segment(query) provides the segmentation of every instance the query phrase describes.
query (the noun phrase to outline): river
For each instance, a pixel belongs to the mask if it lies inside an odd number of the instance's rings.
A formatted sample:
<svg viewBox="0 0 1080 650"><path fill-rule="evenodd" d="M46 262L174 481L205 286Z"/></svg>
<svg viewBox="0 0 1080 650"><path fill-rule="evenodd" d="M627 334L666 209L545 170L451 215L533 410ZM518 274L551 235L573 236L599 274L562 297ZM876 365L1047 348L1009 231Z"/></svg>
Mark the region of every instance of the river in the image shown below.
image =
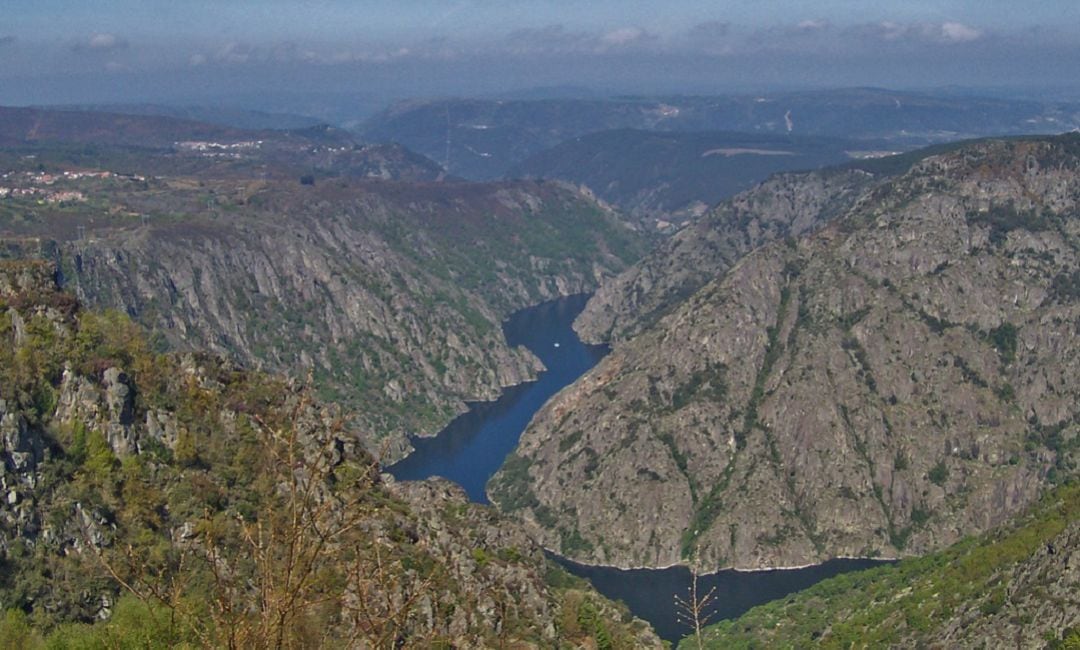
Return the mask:
<svg viewBox="0 0 1080 650"><path fill-rule="evenodd" d="M536 381L509 388L497 401L471 404L468 412L457 418L435 437L411 439L415 452L386 470L398 480L420 480L433 476L441 476L461 484L474 502L488 503L484 486L514 448L533 415L549 398L593 367L608 351L607 346L591 346L582 344L570 326L588 300L588 295L582 294L547 302L515 313L502 325L506 339L511 346L523 345L541 359L547 369Z"/></svg>
<svg viewBox="0 0 1080 650"><path fill-rule="evenodd" d="M544 303L515 313L502 325L506 339L511 346L524 345L540 358L547 368L536 381L510 388L497 401L471 404L469 411L453 421L435 437L413 439L414 453L386 470L398 480L420 480L438 475L461 484L474 502L488 503L484 486L514 448L534 413L554 394L593 367L608 352L608 347L583 345L570 326L587 301L588 295L576 295ZM686 568L624 570L581 565L559 557L557 561L571 573L590 580L599 592L613 599L624 601L635 615L651 623L661 637L673 641L690 631L677 621L674 596L686 596L692 578ZM754 606L773 600L837 574L881 564L871 560L835 560L803 569L748 572L725 571L699 577L699 593L716 587L716 606L712 621L736 617Z"/></svg>

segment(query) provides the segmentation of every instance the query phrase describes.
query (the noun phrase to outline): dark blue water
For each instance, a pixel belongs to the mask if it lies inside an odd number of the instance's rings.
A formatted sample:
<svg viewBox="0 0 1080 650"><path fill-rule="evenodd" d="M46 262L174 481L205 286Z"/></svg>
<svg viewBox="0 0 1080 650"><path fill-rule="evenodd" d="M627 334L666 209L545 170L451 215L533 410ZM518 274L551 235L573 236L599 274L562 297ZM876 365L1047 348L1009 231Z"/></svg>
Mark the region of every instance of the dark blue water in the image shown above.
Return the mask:
<svg viewBox="0 0 1080 650"><path fill-rule="evenodd" d="M690 628L678 620L678 612L674 604L675 595L688 600L692 577L687 568L624 570L583 565L552 555L557 562L574 575L588 579L599 592L614 600L622 600L636 616L649 622L662 638L673 642L690 633ZM836 559L817 565L800 569L743 572L728 570L698 577L698 598L715 589L712 609L708 612L708 623L737 617L754 607L809 587L823 580L845 572L880 566L886 562L864 559Z"/></svg>
<svg viewBox="0 0 1080 650"><path fill-rule="evenodd" d="M462 485L473 502L488 503L484 486L514 448L533 415L550 397L594 366L607 352L607 346L590 346L582 344L570 326L587 301L589 295L576 295L548 302L515 313L502 325L506 339L511 346L524 345L542 360L547 369L536 381L508 389L497 401L471 404L468 412L460 416L434 438L413 438L415 452L386 470L398 480L419 480L434 476L444 477Z"/></svg>
<svg viewBox="0 0 1080 650"><path fill-rule="evenodd" d="M510 345L524 345L541 359L548 369L537 381L508 389L497 401L471 404L468 412L456 419L434 438L417 438L412 441L416 450L404 460L386 469L398 480L420 480L434 476L445 477L462 485L474 502L488 503L484 487L514 448L534 413L554 394L593 367L607 352L607 347L582 345L570 325L586 304L588 296L579 295L552 301L514 313L502 327ZM627 570L581 565L553 555L571 573L590 580L602 595L625 602L635 615L651 623L663 639L675 641L690 631L677 621L674 596L687 597L692 577L686 568ZM835 560L804 569L752 572L724 571L699 578L699 595L716 586L716 609L710 622L736 617L753 607L784 596L841 573L881 564L871 560Z"/></svg>

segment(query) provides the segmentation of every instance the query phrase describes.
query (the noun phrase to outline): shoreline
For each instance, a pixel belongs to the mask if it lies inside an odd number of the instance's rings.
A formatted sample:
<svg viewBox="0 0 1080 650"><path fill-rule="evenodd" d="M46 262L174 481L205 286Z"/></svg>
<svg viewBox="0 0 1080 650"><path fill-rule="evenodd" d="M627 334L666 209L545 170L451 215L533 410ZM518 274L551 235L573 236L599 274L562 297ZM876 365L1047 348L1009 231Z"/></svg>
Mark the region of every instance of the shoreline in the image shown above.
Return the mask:
<svg viewBox="0 0 1080 650"><path fill-rule="evenodd" d="M697 573L699 578L718 575L725 572L730 572L747 574L783 571L794 571L822 566L829 562L837 560L853 560L879 562L883 564L888 563L895 563L905 559L900 557L892 558L857 556L849 556L843 555L829 558L822 561L798 565L756 568L725 567L705 573ZM583 562L567 557L546 546L540 545L545 554L558 562L564 562L585 568L604 569L623 571L664 571L674 569L684 569L692 573L693 569L690 565L679 563L674 563L662 566L622 566L614 564L591 563Z"/></svg>

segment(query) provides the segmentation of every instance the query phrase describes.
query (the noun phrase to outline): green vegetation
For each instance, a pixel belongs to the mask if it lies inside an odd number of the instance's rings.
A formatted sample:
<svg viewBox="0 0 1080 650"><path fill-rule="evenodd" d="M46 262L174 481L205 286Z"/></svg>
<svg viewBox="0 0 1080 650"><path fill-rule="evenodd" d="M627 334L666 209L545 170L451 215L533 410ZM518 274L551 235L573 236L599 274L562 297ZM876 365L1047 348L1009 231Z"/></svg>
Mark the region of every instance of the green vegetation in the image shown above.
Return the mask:
<svg viewBox="0 0 1080 650"><path fill-rule="evenodd" d="M980 212L969 216L969 222L976 224L989 226L990 230L989 238L992 244L999 246L1005 242L1009 233L1014 230L1022 229L1034 232L1053 229L1055 226L1054 217L1034 210L1022 210L1011 201L1007 203L992 206L985 212Z"/></svg>
<svg viewBox="0 0 1080 650"><path fill-rule="evenodd" d="M782 351L779 339L779 332L785 320L791 297L791 290L789 285L782 288L776 319L774 324L766 328L767 340L762 364L757 373L751 395L743 416L743 426L736 434L737 447L741 449L745 447L747 437L753 428L762 428L758 416L758 409L764 397L764 386L776 362L780 358Z"/></svg>
<svg viewBox="0 0 1080 650"><path fill-rule="evenodd" d="M539 502L530 487L531 482L528 471L533 461L528 458L511 453L507 457L498 473L492 478L487 487L492 500L498 504L502 511L511 512L522 509L536 507Z"/></svg>
<svg viewBox="0 0 1080 650"><path fill-rule="evenodd" d="M758 410L765 395L765 383L783 352L783 346L779 340L780 330L786 320L791 301L791 284L782 287L775 323L767 328L767 340L762 364L757 373L751 395L743 415L742 427L735 434L737 451L744 449L749 435L753 429L766 430L759 421ZM690 522L681 539L681 553L684 558L690 558L696 547L698 537L707 531L723 507L720 498L729 485L735 462L731 460L721 478L702 499L696 498L699 493L695 490L695 510ZM766 434L773 462L779 463L779 454L774 441ZM723 386L726 395L726 384L718 384ZM691 481L692 490L695 484ZM719 370L726 371L726 367Z"/></svg>
<svg viewBox="0 0 1080 650"><path fill-rule="evenodd" d="M752 609L740 618L712 626L706 635L707 647L720 649L779 648L919 647L939 639L940 630L962 610L989 616L1010 605L1001 587L1014 566L1032 559L1068 527L1080 521L1080 484L1073 483L1050 491L1031 512L1009 527L980 537L966 539L939 553L859 572L849 573L824 581L799 594ZM966 627L977 636L981 623L974 619ZM1065 631L1054 639L1073 639L1076 633ZM1057 574L1045 574L1039 580L1057 580ZM692 647L685 639L681 647ZM1035 584L1025 589L1040 589Z"/></svg>
<svg viewBox="0 0 1080 650"><path fill-rule="evenodd" d="M573 556L591 553L594 549L594 545L588 540L581 535L580 531L575 528L572 529L560 528L560 548L562 553L568 556Z"/></svg>
<svg viewBox="0 0 1080 650"><path fill-rule="evenodd" d="M577 429L562 437L559 441L558 447L560 452L565 452L572 448L582 437L585 432L581 429Z"/></svg>
<svg viewBox="0 0 1080 650"><path fill-rule="evenodd" d="M599 650L609 650L630 649L636 647L636 640L630 633L629 617L624 611L622 620L613 623L610 611L604 609L595 598L582 589L583 585L577 580L563 572L567 578L566 582L567 594L563 601L557 625L560 635L569 642L558 647L590 647ZM575 640L579 643L584 639L588 645L574 645Z"/></svg>
<svg viewBox="0 0 1080 650"><path fill-rule="evenodd" d="M851 352L856 362L856 369L858 377L862 379L868 390L872 393L877 393L877 383L873 375L868 356L865 349L855 337L849 333L843 340L841 344L842 349Z"/></svg>
<svg viewBox="0 0 1080 650"><path fill-rule="evenodd" d="M584 622L559 636L566 644L627 648L635 632L626 613L582 589L541 586L543 611L516 604L514 580L540 580L546 564L535 547L525 552L490 535L491 513L466 503L433 504L400 500L379 482L377 464L359 448L336 410L313 404L310 391L200 355L181 357L154 353L136 325L121 314L80 312L71 297L48 290L47 265L1 263L6 279L23 274L37 280L11 294L0 294L0 393L6 412L26 422L26 430L4 445L44 446L20 467L0 467L6 485L18 487L18 505L4 510L18 525L7 530L0 560L0 648L287 647L389 646L444 647L460 644L491 647L544 642L543 615L554 624L561 611ZM500 614L498 626L482 612L469 613L468 629L445 636L453 612L472 609L481 590ZM116 406L104 377L116 377L115 367L124 371L129 406ZM138 449L114 449L119 417L132 426ZM476 574L465 583L450 562L457 551L476 565ZM144 424L151 415L163 428L159 439ZM429 620L416 605L422 597L431 605ZM79 388L77 404L67 401L74 386ZM13 314L22 322L17 342ZM424 532L433 519L437 537Z"/></svg>
<svg viewBox="0 0 1080 650"><path fill-rule="evenodd" d="M144 602L132 595L124 594L117 602L108 620L96 624L82 623L70 623L62 624L45 635L31 626L31 619L22 610L8 610L0 624L0 648L15 650L45 650L74 648L97 649L177 648L192 649L206 647L206 639L201 637L198 628L185 621L176 621L169 608Z"/></svg>
<svg viewBox="0 0 1080 650"><path fill-rule="evenodd" d="M1015 360L1017 349L1017 340L1018 328L1007 321L998 327L990 331L988 337L998 352L1003 364L1011 363Z"/></svg>
<svg viewBox="0 0 1080 650"><path fill-rule="evenodd" d="M949 469L944 459L942 459L930 469L927 475L928 480L939 486L944 486L949 476Z"/></svg>
<svg viewBox="0 0 1080 650"><path fill-rule="evenodd" d="M511 169L509 177L528 176L567 179L594 188L604 199L628 210L678 210L697 200L711 206L779 172L812 169L849 160L844 150L855 145L849 142L831 138L719 132L667 133L629 129L598 131L573 139L540 152ZM729 155L740 150L742 155Z"/></svg>
<svg viewBox="0 0 1080 650"><path fill-rule="evenodd" d="M1057 300L1063 302L1072 302L1080 299L1080 270L1069 272L1063 272L1054 277L1050 289L1051 295Z"/></svg>
<svg viewBox="0 0 1080 650"><path fill-rule="evenodd" d="M734 462L730 462L726 468L721 478L703 498L699 498L695 505L694 513L689 524L682 534L680 552L683 559L691 559L697 548L697 540L711 525L723 508L721 497L727 490L734 472Z"/></svg>
<svg viewBox="0 0 1080 650"><path fill-rule="evenodd" d="M698 399L714 402L722 402L727 396L728 386L726 380L727 367L723 364L717 364L708 359L704 368L694 372L687 381L676 388L672 393L668 411L677 411L690 404L693 400Z"/></svg>

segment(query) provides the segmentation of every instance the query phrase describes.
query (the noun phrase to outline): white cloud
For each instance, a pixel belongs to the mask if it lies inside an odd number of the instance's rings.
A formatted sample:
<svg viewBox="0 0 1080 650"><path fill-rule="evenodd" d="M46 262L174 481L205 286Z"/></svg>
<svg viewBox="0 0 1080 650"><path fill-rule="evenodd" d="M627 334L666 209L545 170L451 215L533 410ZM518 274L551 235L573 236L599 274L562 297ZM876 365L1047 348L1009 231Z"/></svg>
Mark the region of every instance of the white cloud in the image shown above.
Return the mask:
<svg viewBox="0 0 1080 650"><path fill-rule="evenodd" d="M461 53L457 50L450 49L447 43L440 41L431 41L424 43L417 49L404 46L390 47L353 48L347 47L331 51L320 51L309 49L291 41L287 41L258 45L236 41L223 44L216 49L192 54L186 59L190 67L199 67L212 64L231 66L279 64L298 64L325 65L359 63L384 63L412 56L419 58L452 58Z"/></svg>
<svg viewBox="0 0 1080 650"><path fill-rule="evenodd" d="M88 40L88 46L93 49L111 49L116 47L119 41L115 35L111 34L95 34Z"/></svg>
<svg viewBox="0 0 1080 650"><path fill-rule="evenodd" d="M229 42L220 48L214 56L214 59L221 63L234 64L245 64L252 60L254 53L254 48L248 44L236 42Z"/></svg>
<svg viewBox="0 0 1080 650"><path fill-rule="evenodd" d="M185 56L190 67L213 65L312 65L387 64L408 60L445 62L459 60L501 58L542 61L549 58L630 56L639 57L675 55L679 56L726 57L767 53L796 55L819 54L856 57L866 51L876 52L885 47L891 51L922 50L934 47L953 47L983 38L987 35L977 28L957 22L902 22L886 21L841 25L814 17L758 30L721 21L702 22L678 33L655 32L643 26L626 25L608 30L576 30L561 24L521 29L494 38L464 37L440 37L421 40L374 43L300 44L290 41L252 43L232 41Z"/></svg>
<svg viewBox="0 0 1080 650"><path fill-rule="evenodd" d="M731 54L734 50L734 42L737 38L730 23L721 21L708 21L693 26L684 33L675 35L666 45L671 48L681 52L700 53L712 56L720 56Z"/></svg>
<svg viewBox="0 0 1080 650"><path fill-rule="evenodd" d="M326 56L322 56L308 51L309 57L304 59L305 62L332 64L357 63L384 63L408 57L415 54L413 50L407 47L401 47L396 49L363 51L342 50ZM438 54L432 53L428 58L436 58Z"/></svg>
<svg viewBox="0 0 1080 650"><path fill-rule="evenodd" d="M901 23L890 21L856 25L847 29L846 33L851 36L894 43L928 43L951 44L972 42L983 37L984 33L979 29L957 22L931 23Z"/></svg>
<svg viewBox="0 0 1080 650"><path fill-rule="evenodd" d="M796 29L800 31L817 31L829 28L830 24L828 21L820 19L808 19L800 22L796 25Z"/></svg>
<svg viewBox="0 0 1080 650"><path fill-rule="evenodd" d="M601 43L611 46L624 46L640 40L646 36L646 32L642 29L637 27L624 27L609 32L602 35L600 39Z"/></svg>
<svg viewBox="0 0 1080 650"><path fill-rule="evenodd" d="M542 27L515 30L499 41L492 43L459 43L463 51L479 54L490 53L499 54L503 53L518 56L552 56L601 54L647 48L659 44L659 38L654 34L640 27L623 27L606 32L572 31L559 24Z"/></svg>
<svg viewBox="0 0 1080 650"><path fill-rule="evenodd" d="M128 47L128 42L123 38L114 34L108 33L94 33L85 40L75 44L74 49L80 51L110 52Z"/></svg>
<svg viewBox="0 0 1080 650"><path fill-rule="evenodd" d="M315 63L322 62L323 57L311 50L303 49L294 42L289 41L276 44L270 47L268 54L268 58L273 61L281 63Z"/></svg>
<svg viewBox="0 0 1080 650"><path fill-rule="evenodd" d="M882 21L875 26L879 36L885 40L897 40L909 33L910 29L909 26L902 25L891 21Z"/></svg>
<svg viewBox="0 0 1080 650"><path fill-rule="evenodd" d="M595 35L584 32L570 31L564 25L556 24L537 28L531 28L519 29L512 32L500 43L496 47L514 55L523 56L543 54L568 54L583 53L595 48L596 42Z"/></svg>
<svg viewBox="0 0 1080 650"><path fill-rule="evenodd" d="M976 40L982 36L982 31L957 22L945 22L940 26L942 38L949 42L967 42Z"/></svg>

